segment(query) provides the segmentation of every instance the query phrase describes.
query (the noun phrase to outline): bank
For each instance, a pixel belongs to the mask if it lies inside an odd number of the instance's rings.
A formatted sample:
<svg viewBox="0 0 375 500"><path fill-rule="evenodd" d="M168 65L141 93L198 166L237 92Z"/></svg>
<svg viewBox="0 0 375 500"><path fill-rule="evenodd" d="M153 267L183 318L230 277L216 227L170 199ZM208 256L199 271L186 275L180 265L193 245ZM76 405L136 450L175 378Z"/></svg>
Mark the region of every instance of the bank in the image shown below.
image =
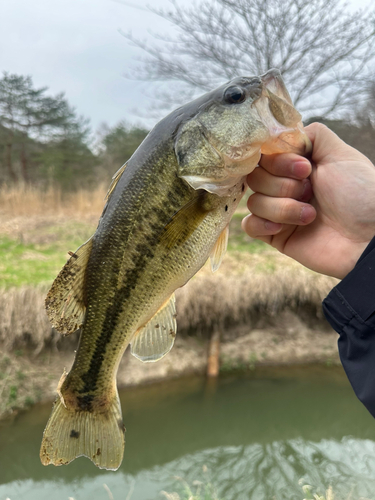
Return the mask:
<svg viewBox="0 0 375 500"><path fill-rule="evenodd" d="M214 331L220 334L220 372L254 370L263 365L281 365L311 363L338 364L337 335L329 326L321 313L321 301L337 281L310 271L271 249L267 252L248 254L245 259L243 252L229 252L217 274L212 274L208 264L184 287L176 291L178 320L178 334L172 351L159 362L143 364L127 351L120 364L118 375L118 387L145 384L192 374L205 374L207 369L207 356L209 343ZM74 358L74 353L78 340L78 334L64 338L50 327L44 311L45 286L33 286L4 289L0 294L0 418L8 418L40 401L53 400L58 382L64 369L69 370Z"/></svg>

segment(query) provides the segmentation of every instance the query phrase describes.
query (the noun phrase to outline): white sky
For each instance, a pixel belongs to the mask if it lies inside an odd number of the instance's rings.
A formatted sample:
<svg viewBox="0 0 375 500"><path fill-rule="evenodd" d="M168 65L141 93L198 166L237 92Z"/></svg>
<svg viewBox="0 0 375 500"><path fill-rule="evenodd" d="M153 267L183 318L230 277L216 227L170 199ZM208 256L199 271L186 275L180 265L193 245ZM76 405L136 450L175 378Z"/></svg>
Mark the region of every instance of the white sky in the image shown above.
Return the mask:
<svg viewBox="0 0 375 500"><path fill-rule="evenodd" d="M36 87L48 86L50 95L64 91L70 104L76 108L77 112L91 119L92 128L96 130L102 122L106 122L111 126L124 118L130 123L138 123L150 128L156 120L145 118L150 101L144 98L145 91L150 89L151 83L131 81L123 76L126 71L131 68L142 53L139 49L131 46L118 30L126 32L130 30L137 37L149 37L148 30L159 33L166 32L171 29L170 23L147 11L131 7L131 5L144 6L149 3L154 7L168 7L169 0L0 0L0 72L5 71L22 75L31 75ZM355 7L367 5L375 0L349 0ZM135 107L141 111L139 117L134 111Z"/></svg>

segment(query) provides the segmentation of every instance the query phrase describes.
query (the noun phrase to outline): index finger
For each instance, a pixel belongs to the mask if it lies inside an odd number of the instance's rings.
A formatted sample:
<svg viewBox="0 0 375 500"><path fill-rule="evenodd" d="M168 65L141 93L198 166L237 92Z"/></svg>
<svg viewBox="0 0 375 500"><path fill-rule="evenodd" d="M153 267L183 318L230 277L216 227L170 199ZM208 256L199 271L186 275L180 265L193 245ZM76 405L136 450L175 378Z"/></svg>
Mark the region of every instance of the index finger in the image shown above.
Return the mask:
<svg viewBox="0 0 375 500"><path fill-rule="evenodd" d="M293 178L299 180L307 178L311 174L312 168L310 161L307 159L294 153L281 153L283 154L266 155L262 155L259 165L272 174L276 176Z"/></svg>

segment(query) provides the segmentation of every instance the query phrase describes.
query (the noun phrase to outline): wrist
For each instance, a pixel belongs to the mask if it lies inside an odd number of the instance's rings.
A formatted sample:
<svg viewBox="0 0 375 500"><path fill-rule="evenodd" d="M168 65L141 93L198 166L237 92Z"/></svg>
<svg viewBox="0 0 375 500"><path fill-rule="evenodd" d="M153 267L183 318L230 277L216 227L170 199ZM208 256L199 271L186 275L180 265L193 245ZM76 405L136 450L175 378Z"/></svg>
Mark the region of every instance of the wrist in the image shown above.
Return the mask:
<svg viewBox="0 0 375 500"><path fill-rule="evenodd" d="M341 279L341 280L345 278L355 267L371 250L375 249L375 238L372 240L358 243L354 244L349 248L344 250L338 261L343 263L334 277Z"/></svg>

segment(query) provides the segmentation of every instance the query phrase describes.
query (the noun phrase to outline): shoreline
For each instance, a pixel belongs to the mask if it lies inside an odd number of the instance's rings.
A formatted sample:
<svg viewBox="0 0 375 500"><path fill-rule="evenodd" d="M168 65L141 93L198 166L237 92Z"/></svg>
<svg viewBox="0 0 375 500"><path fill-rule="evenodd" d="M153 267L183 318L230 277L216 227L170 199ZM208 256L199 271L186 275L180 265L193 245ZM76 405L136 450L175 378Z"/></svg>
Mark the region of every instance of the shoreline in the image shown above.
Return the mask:
<svg viewBox="0 0 375 500"><path fill-rule="evenodd" d="M296 314L289 310L284 310L279 317L279 325L265 328L253 328L245 324L236 326L221 336L225 338L220 344L220 366L219 375L231 373L252 371L265 366L286 366L319 364L328 366L340 364L337 348L337 333L329 328L312 328L305 324ZM35 356L31 353L1 353L0 364L0 373L7 373L8 377L0 380L0 420L11 418L40 402L52 402L56 397L56 389L64 369L69 370L74 358L74 354L73 350L49 352ZM120 363L117 378L117 388L136 387L178 378L206 374L209 341L201 337L192 337L179 335L170 353L156 363L143 363L132 356L128 348ZM3 397L8 393L8 399Z"/></svg>
<svg viewBox="0 0 375 500"><path fill-rule="evenodd" d="M126 352L119 368L118 383L119 388L146 384L193 374L205 374L207 365L208 344L212 334L220 334L220 373L253 370L260 366L305 364L309 363L338 364L337 335L323 318L321 302L338 281L310 271L274 249L247 237L240 228L242 214L238 213L232 218L228 251L218 271L213 274L208 263L184 287L176 290L178 331L175 346L165 358L155 363L143 364ZM70 368L78 341L77 333L64 337L51 327L44 309L45 296L53 278L61 268L66 250L72 250L91 235L96 218L93 213L82 213L81 219L69 216L62 211L53 216L14 214L0 224L0 231L7 257L0 268L5 285L0 290L0 419L27 408L40 401L52 401L56 395L56 388L64 370Z"/></svg>

